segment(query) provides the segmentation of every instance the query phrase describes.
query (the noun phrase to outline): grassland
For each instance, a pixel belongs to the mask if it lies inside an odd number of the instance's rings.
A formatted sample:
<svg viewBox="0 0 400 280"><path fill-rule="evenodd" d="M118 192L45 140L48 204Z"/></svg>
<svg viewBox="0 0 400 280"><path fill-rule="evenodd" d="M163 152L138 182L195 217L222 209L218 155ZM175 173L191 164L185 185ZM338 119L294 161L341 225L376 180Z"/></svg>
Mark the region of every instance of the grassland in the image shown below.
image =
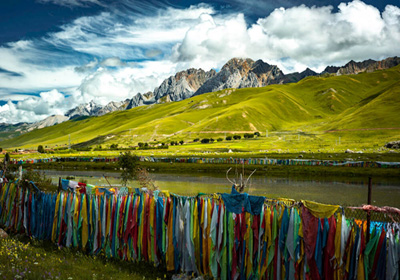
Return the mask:
<svg viewBox="0 0 400 280"><path fill-rule="evenodd" d="M184 140L187 144L169 149L167 153L189 153L205 151L219 152L234 151L264 152L269 151L281 152L322 151L340 151L348 148L374 151L383 146L386 142L400 139L400 65L391 69L355 75L322 77L309 77L297 83L281 85L271 85L263 88L231 89L205 94L181 101L134 108L130 110L115 112L104 116L73 120L53 126L33 131L12 139L0 142L0 148L36 148L39 144L52 148L67 145L70 137L72 144L81 144L93 147L100 145L107 146L114 143L124 147L135 146L139 142L167 142L175 140ZM258 139L245 141L225 141L207 145L191 142L196 138L216 138L257 131L262 133Z"/></svg>
<svg viewBox="0 0 400 280"><path fill-rule="evenodd" d="M156 268L148 263L135 263L113 259L107 259L101 256L91 256L76 250L72 250L65 248L59 248L49 242L39 241L18 235L4 239L0 239L0 279L101 279L159 279L170 278L172 275L166 272L165 268Z"/></svg>

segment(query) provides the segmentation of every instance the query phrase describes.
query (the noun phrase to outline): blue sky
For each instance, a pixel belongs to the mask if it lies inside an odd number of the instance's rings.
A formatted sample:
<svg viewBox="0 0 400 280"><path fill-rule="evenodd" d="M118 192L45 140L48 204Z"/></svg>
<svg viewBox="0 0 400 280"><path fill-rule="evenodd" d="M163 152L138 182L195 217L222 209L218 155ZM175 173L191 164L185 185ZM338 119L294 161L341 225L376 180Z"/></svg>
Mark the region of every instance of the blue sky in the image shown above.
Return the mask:
<svg viewBox="0 0 400 280"><path fill-rule="evenodd" d="M285 73L304 70L307 66L319 72L329 65L342 65L350 60L381 59L400 54L400 5L398 0L379 1L375 0L334 1L288 0L174 1L46 0L2 0L0 6L0 122L36 121L53 114L62 114L73 107L91 100L101 104L131 98L137 93L151 91L170 75L187 68L220 69L226 61L233 57L249 57L278 65Z"/></svg>

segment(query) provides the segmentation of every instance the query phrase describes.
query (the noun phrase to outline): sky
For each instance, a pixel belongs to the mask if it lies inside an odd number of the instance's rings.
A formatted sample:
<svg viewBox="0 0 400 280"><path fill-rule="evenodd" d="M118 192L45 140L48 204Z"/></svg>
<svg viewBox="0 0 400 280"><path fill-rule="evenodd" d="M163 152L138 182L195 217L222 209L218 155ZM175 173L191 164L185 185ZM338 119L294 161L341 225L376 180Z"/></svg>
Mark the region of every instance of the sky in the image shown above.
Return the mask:
<svg viewBox="0 0 400 280"><path fill-rule="evenodd" d="M122 101L137 94L152 91L165 79L179 71L191 68L214 69L218 71L232 57L246 57L276 65L285 73L300 72L308 67L320 73L327 65L341 66L351 60L360 61L367 59L379 60L400 54L400 0L356 0L350 1L326 0L262 0L168 1L146 0L141 1L119 0L1 0L0 5L0 123L36 122L54 114L63 114L69 109L92 100L102 105L112 101Z"/></svg>

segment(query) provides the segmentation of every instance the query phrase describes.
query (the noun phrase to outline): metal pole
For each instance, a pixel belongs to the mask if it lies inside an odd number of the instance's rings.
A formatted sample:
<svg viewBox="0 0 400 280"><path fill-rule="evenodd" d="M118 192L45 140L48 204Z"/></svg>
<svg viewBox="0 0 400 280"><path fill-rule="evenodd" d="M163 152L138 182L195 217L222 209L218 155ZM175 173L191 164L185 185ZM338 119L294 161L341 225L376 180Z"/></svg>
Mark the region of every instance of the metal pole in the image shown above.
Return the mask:
<svg viewBox="0 0 400 280"><path fill-rule="evenodd" d="M366 241L368 244L370 237L370 221L371 215L370 211L367 211L367 226ZM368 188L368 199L367 204L370 205L371 205L372 186L372 179L373 178L369 177Z"/></svg>

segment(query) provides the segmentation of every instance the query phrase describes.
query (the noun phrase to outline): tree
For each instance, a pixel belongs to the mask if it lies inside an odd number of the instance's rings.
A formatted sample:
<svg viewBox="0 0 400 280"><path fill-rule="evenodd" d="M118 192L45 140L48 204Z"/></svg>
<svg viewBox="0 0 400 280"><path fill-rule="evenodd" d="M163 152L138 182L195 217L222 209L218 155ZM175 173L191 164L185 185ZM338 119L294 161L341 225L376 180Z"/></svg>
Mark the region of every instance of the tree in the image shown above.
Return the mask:
<svg viewBox="0 0 400 280"><path fill-rule="evenodd" d="M240 135L234 135L233 138L234 140L238 140L242 138L241 137Z"/></svg>
<svg viewBox="0 0 400 280"><path fill-rule="evenodd" d="M232 136L227 136L226 139L227 141L231 141L232 140Z"/></svg>
<svg viewBox="0 0 400 280"><path fill-rule="evenodd" d="M141 149L144 145L144 143L140 142L138 144L139 149L140 147Z"/></svg>
<svg viewBox="0 0 400 280"><path fill-rule="evenodd" d="M260 132L254 132L254 135L258 137L260 136Z"/></svg>
<svg viewBox="0 0 400 280"><path fill-rule="evenodd" d="M224 140L222 138L218 138L217 141L218 142L222 142Z"/></svg>
<svg viewBox="0 0 400 280"><path fill-rule="evenodd" d="M196 138L192 141L195 142L197 142L201 139L197 138Z"/></svg>
<svg viewBox="0 0 400 280"><path fill-rule="evenodd" d="M0 154L3 150L0 146Z"/></svg>
<svg viewBox="0 0 400 280"><path fill-rule="evenodd" d="M38 152L41 153L45 153L45 151L42 145L39 145L37 149Z"/></svg>
<svg viewBox="0 0 400 280"><path fill-rule="evenodd" d="M4 158L4 162L7 163L11 162L10 161L10 157L9 153L6 153Z"/></svg>
<svg viewBox="0 0 400 280"><path fill-rule="evenodd" d="M135 179L136 175L136 162L137 160L135 155L130 153L130 151L123 153L121 153L119 157L118 166L122 169L121 178L122 181L124 186L126 186L128 180L132 180Z"/></svg>
<svg viewBox="0 0 400 280"><path fill-rule="evenodd" d="M185 141L181 140L179 141L180 145L183 145L185 143L183 142Z"/></svg>
<svg viewBox="0 0 400 280"><path fill-rule="evenodd" d="M206 138L205 138L201 140L201 143L205 144L203 143L209 143L210 141L210 139Z"/></svg>
<svg viewBox="0 0 400 280"><path fill-rule="evenodd" d="M118 148L118 144L111 144L110 148L113 149L117 149Z"/></svg>

